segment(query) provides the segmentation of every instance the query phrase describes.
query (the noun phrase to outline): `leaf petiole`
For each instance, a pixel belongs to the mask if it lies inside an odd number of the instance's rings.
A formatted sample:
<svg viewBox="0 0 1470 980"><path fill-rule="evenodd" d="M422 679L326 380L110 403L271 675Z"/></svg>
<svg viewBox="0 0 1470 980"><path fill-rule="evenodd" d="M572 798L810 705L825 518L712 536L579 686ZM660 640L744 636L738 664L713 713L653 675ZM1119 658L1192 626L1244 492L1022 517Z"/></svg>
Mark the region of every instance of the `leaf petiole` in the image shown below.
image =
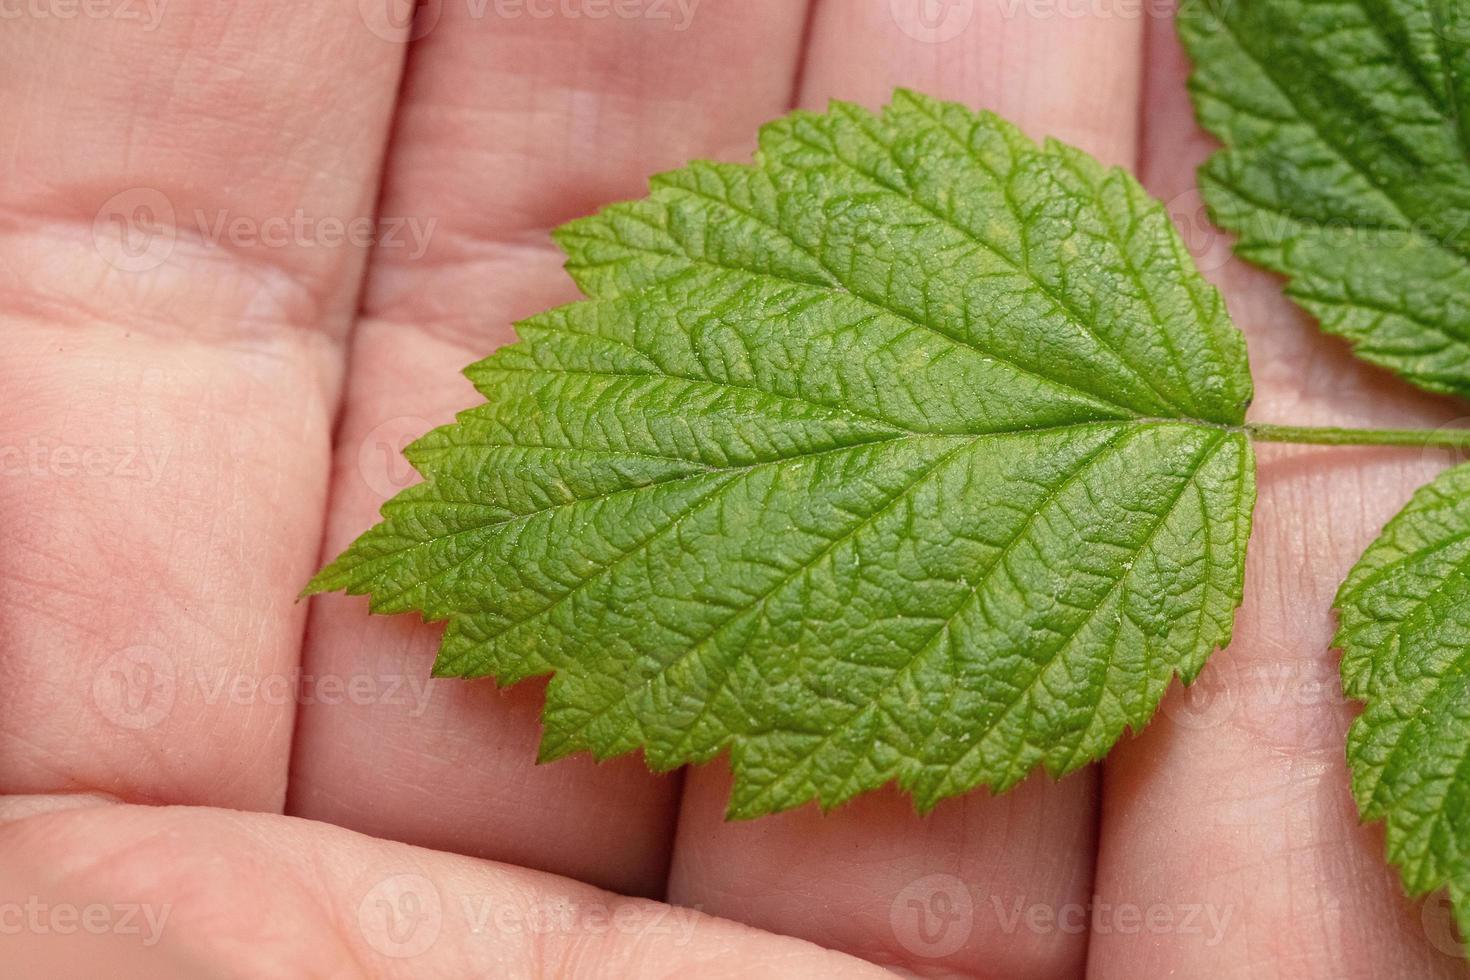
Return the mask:
<svg viewBox="0 0 1470 980"><path fill-rule="evenodd" d="M1287 426L1264 423L1247 423L1243 428L1254 441L1320 445L1400 446L1455 449L1470 448L1470 429L1448 428L1434 429L1356 429L1352 428Z"/></svg>

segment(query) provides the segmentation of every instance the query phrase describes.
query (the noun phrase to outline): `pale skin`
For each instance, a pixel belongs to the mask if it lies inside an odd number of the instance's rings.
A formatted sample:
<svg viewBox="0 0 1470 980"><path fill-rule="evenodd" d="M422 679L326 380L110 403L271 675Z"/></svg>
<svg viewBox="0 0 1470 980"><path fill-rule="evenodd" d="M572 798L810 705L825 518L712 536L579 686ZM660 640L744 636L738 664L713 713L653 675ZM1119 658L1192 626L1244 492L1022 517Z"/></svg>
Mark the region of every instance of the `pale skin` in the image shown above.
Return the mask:
<svg viewBox="0 0 1470 980"><path fill-rule="evenodd" d="M980 790L920 818L897 792L880 791L826 816L811 808L737 825L720 819L729 779L721 764L655 777L635 758L533 765L541 688L426 679L438 631L409 617L370 618L361 598L294 599L312 571L364 529L404 474L384 453L477 400L458 370L510 338L512 320L576 297L546 230L613 200L639 196L648 175L696 156L743 160L761 121L835 96L877 106L897 84L987 108L1129 168L1191 223L1191 242L1248 337L1258 392L1252 419L1306 425L1438 426L1465 413L1357 362L1282 299L1279 280L1224 257L1195 214L1193 169L1212 146L1193 122L1170 22L1126 5L1028 6L981 0L959 34L941 42L911 36L885 0L711 0L636 16L515 16L452 0L410 47L369 0L172 1L156 17L62 18L17 5L0 39L0 464L0 882L0 959L21 976L629 976L869 977L891 970L932 977L1455 977L1467 973L1446 939L1444 909L1408 901L1348 797L1342 737L1355 710L1337 691L1330 602L1337 582L1384 522L1450 455L1422 449L1262 446L1256 528L1235 642L1211 661L1193 701L1176 687L1153 724L1098 765L1056 782L1038 774L1002 799ZM141 187L168 201L176 231L166 259L149 269L115 264L135 199L94 227L110 198ZM321 221L364 217L401 220L394 244L327 242ZM307 220L278 238L249 231L296 214ZM54 910L102 905L88 930Z"/></svg>

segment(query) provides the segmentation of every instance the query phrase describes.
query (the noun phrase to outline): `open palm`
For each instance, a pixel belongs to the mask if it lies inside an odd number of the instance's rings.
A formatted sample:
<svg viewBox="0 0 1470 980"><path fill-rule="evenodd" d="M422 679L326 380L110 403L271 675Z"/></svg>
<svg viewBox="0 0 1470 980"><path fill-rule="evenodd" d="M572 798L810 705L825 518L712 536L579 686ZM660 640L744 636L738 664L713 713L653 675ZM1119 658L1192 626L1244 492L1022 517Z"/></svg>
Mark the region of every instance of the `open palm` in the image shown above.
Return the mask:
<svg viewBox="0 0 1470 980"><path fill-rule="evenodd" d="M1256 536L1234 645L1107 762L1055 783L1035 776L1003 799L972 793L920 819L897 793L876 793L825 817L812 808L736 825L720 819L729 778L718 766L655 777L635 759L533 766L541 687L427 679L438 630L408 617L368 618L363 599L294 597L323 557L338 553L412 477L397 450L478 398L458 370L511 338L511 321L576 297L547 230L612 201L641 195L648 175L698 157L745 159L761 121L835 96L877 106L897 84L985 107L1132 169L1171 206L1249 339L1261 418L1307 423L1442 424L1457 412L1353 361L1284 303L1278 281L1240 265L1201 221L1192 170L1209 148L1190 114L1172 25L1151 5L936 0L431 0L411 20L405 0L108 0L89 6L39 0L12 8L0 40L0 794L0 922L5 975L234 976L844 976L1125 977L1439 977L1465 974L1442 910L1406 901L1348 796L1342 737L1353 711L1338 691L1329 611L1332 588L1382 523L1445 459L1405 450L1262 449Z"/></svg>

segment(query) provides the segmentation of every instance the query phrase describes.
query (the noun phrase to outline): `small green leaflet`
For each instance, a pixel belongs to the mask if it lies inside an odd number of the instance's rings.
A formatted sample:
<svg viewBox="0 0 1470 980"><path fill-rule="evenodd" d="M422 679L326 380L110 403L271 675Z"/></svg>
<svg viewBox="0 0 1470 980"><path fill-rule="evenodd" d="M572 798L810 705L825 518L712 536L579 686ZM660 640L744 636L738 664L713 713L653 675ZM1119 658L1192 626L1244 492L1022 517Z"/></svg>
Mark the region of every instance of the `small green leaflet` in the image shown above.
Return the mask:
<svg viewBox="0 0 1470 980"><path fill-rule="evenodd" d="M1414 896L1447 885L1462 935L1470 936L1470 725L1470 501L1470 463L1451 469L1417 492L1355 566L1336 597L1341 626L1335 642L1343 650L1342 673L1346 693L1368 704L1350 731L1348 749L1354 795L1365 819L1386 819L1388 858L1400 868L1406 887Z"/></svg>
<svg viewBox="0 0 1470 980"><path fill-rule="evenodd" d="M466 371L486 400L406 451L425 480L384 505L383 517L308 587L371 594L373 610L448 621L436 674L516 679L551 673L542 758L586 750L601 758L640 749L657 770L710 759L728 748L736 778L729 814L746 818L817 800L826 808L897 779L922 809L983 783L1003 791L1040 764L1059 775L1103 755L1124 730L1147 722L1175 672L1190 680L1230 634L1255 492L1253 455L1240 425L1252 391L1243 342L1215 290L1200 277L1163 209L1128 175L1056 142L1037 146L1000 118L902 91L881 115L835 102L826 114L796 113L763 128L755 166L700 163L654 178L649 197L567 225L556 236L587 299L519 323L520 340Z"/></svg>
<svg viewBox="0 0 1470 980"><path fill-rule="evenodd" d="M1470 3L1465 0L1194 0L1179 15L1180 31L1196 65L1190 84L1201 123L1227 145L1200 169L1200 186L1216 223L1239 234L1238 250L1245 258L1288 276L1287 293L1332 332L1348 339L1358 355L1432 391L1470 396L1470 39Z"/></svg>

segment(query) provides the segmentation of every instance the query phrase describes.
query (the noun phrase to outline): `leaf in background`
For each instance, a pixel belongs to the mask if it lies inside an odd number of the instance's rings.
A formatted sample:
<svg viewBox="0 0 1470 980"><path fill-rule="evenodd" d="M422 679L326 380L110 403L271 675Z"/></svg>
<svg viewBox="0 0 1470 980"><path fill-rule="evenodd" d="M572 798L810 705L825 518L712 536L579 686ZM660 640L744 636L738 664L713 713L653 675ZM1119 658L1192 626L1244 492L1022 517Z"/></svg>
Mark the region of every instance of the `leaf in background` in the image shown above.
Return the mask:
<svg viewBox="0 0 1470 980"><path fill-rule="evenodd" d="M1343 650L1342 673L1346 693L1368 705L1350 731L1348 749L1354 794L1365 819L1387 821L1388 858L1400 868L1407 890L1415 896L1447 885L1461 932L1470 936L1470 739L1470 463L1447 471L1417 493L1357 563L1336 597L1341 626L1335 642Z"/></svg>
<svg viewBox="0 0 1470 980"><path fill-rule="evenodd" d="M1227 146L1200 169L1201 190L1217 224L1238 234L1240 255L1289 277L1287 293L1331 331L1350 340L1358 355L1432 391L1470 396L1470 118L1470 3L1461 0L1191 0L1179 16L1180 31L1196 66L1190 84L1201 123Z"/></svg>
<svg viewBox="0 0 1470 980"><path fill-rule="evenodd" d="M822 116L799 112L764 128L755 167L699 163L655 179L650 197L568 225L557 236L588 299L520 323L522 341L467 369L487 402L413 444L407 455L427 480L384 505L383 518L309 587L371 594L373 609L449 621L436 673L514 680L554 672L545 715L544 758L588 749L601 758L642 748L656 769L709 759L729 747L736 779L730 814L746 818L816 799L828 807L897 778L923 808L982 783L1004 790L1040 763L1060 775L1104 754L1124 729L1147 721L1175 672L1189 680L1230 634L1254 495L1253 456L1240 427L1251 390L1243 343L1216 291L1199 277L1163 209L1128 175L1054 142L1040 148L999 118L901 91L881 117L841 103Z"/></svg>

